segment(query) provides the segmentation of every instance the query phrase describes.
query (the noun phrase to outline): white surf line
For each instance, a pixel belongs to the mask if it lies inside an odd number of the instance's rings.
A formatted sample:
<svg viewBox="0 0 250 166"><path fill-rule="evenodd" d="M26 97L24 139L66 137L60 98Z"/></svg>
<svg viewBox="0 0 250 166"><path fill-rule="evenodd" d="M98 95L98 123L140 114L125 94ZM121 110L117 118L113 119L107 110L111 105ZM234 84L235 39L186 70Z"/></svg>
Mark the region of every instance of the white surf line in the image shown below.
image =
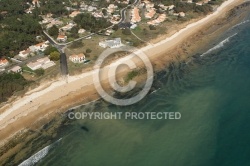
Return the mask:
<svg viewBox="0 0 250 166"><path fill-rule="evenodd" d="M20 164L17 166L32 166L34 165L46 156L49 152L51 148L53 148L54 145L62 140L62 138L60 138L60 139L50 145L47 146L30 157L24 161Z"/></svg>
<svg viewBox="0 0 250 166"><path fill-rule="evenodd" d="M242 22L237 24L230 28L230 30L235 28L243 24L250 22L250 20L246 20Z"/></svg>
<svg viewBox="0 0 250 166"><path fill-rule="evenodd" d="M142 48L143 51L146 51L153 47L162 45L174 39L179 36L185 32L187 32L192 28L201 24L213 17L221 13L219 13L219 12L232 3L238 0L228 0L226 1L219 6L216 11L211 14L210 14L204 18L196 22L192 23L188 25L184 28L172 35L173 36L168 37L165 39L155 44L146 46L147 47Z"/></svg>
<svg viewBox="0 0 250 166"><path fill-rule="evenodd" d="M238 34L236 32L235 34L229 37L222 41L218 44L207 51L201 55L200 56L202 57L212 52L213 51L218 49L224 47L224 45L230 41L230 39L236 35Z"/></svg>

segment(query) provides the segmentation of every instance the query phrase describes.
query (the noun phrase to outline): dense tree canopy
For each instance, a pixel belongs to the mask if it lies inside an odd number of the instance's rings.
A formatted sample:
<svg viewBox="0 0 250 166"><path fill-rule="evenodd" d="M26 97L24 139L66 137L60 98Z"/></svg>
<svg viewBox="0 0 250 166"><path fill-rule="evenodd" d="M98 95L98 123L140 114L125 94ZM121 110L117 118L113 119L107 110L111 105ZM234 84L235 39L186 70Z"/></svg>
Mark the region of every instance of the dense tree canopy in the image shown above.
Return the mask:
<svg viewBox="0 0 250 166"><path fill-rule="evenodd" d="M0 11L4 11L4 14L1 13L0 25L0 57L3 56L13 56L18 52L21 50L25 49L36 42L36 36L41 34L42 32L41 26L38 22L37 18L36 18L31 14L26 14L25 11L28 7L26 3L29 0L22 0L24 1L16 0L1 0L0 3Z"/></svg>
<svg viewBox="0 0 250 166"><path fill-rule="evenodd" d="M45 49L44 54L46 55L50 55L51 52L57 51L58 53L58 49L57 48L52 46L49 46Z"/></svg>
<svg viewBox="0 0 250 166"><path fill-rule="evenodd" d="M7 73L0 75L0 102L4 102L5 101L17 91L23 90L25 86L29 83L21 74Z"/></svg>
<svg viewBox="0 0 250 166"><path fill-rule="evenodd" d="M80 27L85 29L87 30L91 30L92 32L96 32L102 29L106 28L112 24L106 20L107 19L101 18L97 19L89 13L82 13L78 15L74 18L74 20Z"/></svg>
<svg viewBox="0 0 250 166"><path fill-rule="evenodd" d="M57 36L59 32L59 28L57 26L53 25L50 29L49 27L48 33L49 35L55 37L53 38L57 37Z"/></svg>
<svg viewBox="0 0 250 166"><path fill-rule="evenodd" d="M68 5L66 4L70 2L69 1L53 0L40 0L41 6L40 10L42 14L51 13L52 13L54 17L58 17L64 15L68 15L69 13L70 12L66 10L65 5Z"/></svg>
<svg viewBox="0 0 250 166"><path fill-rule="evenodd" d="M50 60L54 61L58 61L60 58L60 53L56 51L52 52L51 52L49 57L50 59Z"/></svg>

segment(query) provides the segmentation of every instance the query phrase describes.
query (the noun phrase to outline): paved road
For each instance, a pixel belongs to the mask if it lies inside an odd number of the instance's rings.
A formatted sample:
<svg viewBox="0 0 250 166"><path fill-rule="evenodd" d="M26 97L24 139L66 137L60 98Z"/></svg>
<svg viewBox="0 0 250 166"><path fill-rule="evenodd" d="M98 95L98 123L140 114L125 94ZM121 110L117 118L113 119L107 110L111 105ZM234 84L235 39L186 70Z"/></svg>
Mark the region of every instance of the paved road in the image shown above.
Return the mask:
<svg viewBox="0 0 250 166"><path fill-rule="evenodd" d="M61 74L65 76L66 74L67 76L69 72L68 71L67 58L65 53L64 52L65 47L70 44L74 42L80 40L85 39L92 36L96 34L97 33L92 33L86 36L82 37L70 42L66 43L59 43L52 38L46 31L43 31L44 33L47 37L50 43L59 50L60 54L60 64ZM130 5L127 6L127 7L121 10L121 19L118 24L123 23L126 19L126 11L129 6L132 6ZM137 5L140 1L141 0L134 0L136 1L131 5ZM111 28L115 25L113 25L109 27L105 29L103 30L106 30ZM101 32L100 30L99 32Z"/></svg>
<svg viewBox="0 0 250 166"><path fill-rule="evenodd" d="M125 22L126 18L126 16L127 8L131 6L135 6L138 5L141 0L135 0L133 4L131 4L124 8L120 11L121 17L120 21L119 21L118 25L120 25Z"/></svg>
<svg viewBox="0 0 250 166"><path fill-rule="evenodd" d="M49 42L55 47L57 48L60 53L60 65L61 73L63 76L67 76L69 72L68 71L68 67L66 54L64 53L64 49L66 46L66 44L58 43L50 36L44 31L44 33L47 37Z"/></svg>
<svg viewBox="0 0 250 166"><path fill-rule="evenodd" d="M60 56L60 64L61 74L64 76L66 76L70 73L68 71L67 58L65 53L61 53Z"/></svg>

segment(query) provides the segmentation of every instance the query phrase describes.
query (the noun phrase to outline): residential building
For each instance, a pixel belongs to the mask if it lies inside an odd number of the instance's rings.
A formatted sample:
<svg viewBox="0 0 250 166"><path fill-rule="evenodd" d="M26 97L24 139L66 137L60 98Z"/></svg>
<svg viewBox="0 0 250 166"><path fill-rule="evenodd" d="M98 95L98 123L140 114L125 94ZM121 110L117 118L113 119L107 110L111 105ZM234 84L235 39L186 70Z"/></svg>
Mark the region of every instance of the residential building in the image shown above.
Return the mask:
<svg viewBox="0 0 250 166"><path fill-rule="evenodd" d="M118 24L121 18L121 16L119 15L113 15L110 20L111 23L114 24Z"/></svg>
<svg viewBox="0 0 250 166"><path fill-rule="evenodd" d="M166 20L167 16L166 18L166 14L160 14L158 18L154 20L147 22L149 25L157 25L161 23Z"/></svg>
<svg viewBox="0 0 250 166"><path fill-rule="evenodd" d="M185 13L184 12L180 12L179 15L181 17L185 17Z"/></svg>
<svg viewBox="0 0 250 166"><path fill-rule="evenodd" d="M92 6L88 6L88 12L93 12L91 11L97 10L97 8Z"/></svg>
<svg viewBox="0 0 250 166"><path fill-rule="evenodd" d="M109 4L108 8L107 9L108 14L109 13L113 13L117 8L119 6L117 6L113 4Z"/></svg>
<svg viewBox="0 0 250 166"><path fill-rule="evenodd" d="M26 58L31 54L31 50L29 48L26 50L20 51L18 55L19 56L22 58Z"/></svg>
<svg viewBox="0 0 250 166"><path fill-rule="evenodd" d="M53 19L46 27L47 29L50 28L55 25L56 26L63 25L63 22L59 20Z"/></svg>
<svg viewBox="0 0 250 166"><path fill-rule="evenodd" d="M8 65L9 63L7 59L0 59L0 67L4 67Z"/></svg>
<svg viewBox="0 0 250 166"><path fill-rule="evenodd" d="M60 28L61 31L69 31L77 24L71 23L68 24Z"/></svg>
<svg viewBox="0 0 250 166"><path fill-rule="evenodd" d="M99 41L99 46L103 47L104 48L108 48L106 47L113 48L117 48L122 46L121 39L122 38L116 38L113 40L107 40L100 42Z"/></svg>
<svg viewBox="0 0 250 166"><path fill-rule="evenodd" d="M30 69L35 70L39 69L41 68L46 69L50 67L55 65L56 64L52 61L49 61L51 60L47 57L43 57L45 58L38 59L37 61L28 63L27 65Z"/></svg>
<svg viewBox="0 0 250 166"><path fill-rule="evenodd" d="M42 67L42 63L38 62L31 62L26 65L31 69L34 70L40 69Z"/></svg>
<svg viewBox="0 0 250 166"><path fill-rule="evenodd" d="M103 16L102 12L93 12L92 14L95 18L99 18L103 17Z"/></svg>
<svg viewBox="0 0 250 166"><path fill-rule="evenodd" d="M169 7L168 5L168 10L173 10L175 6L174 5L170 5Z"/></svg>
<svg viewBox="0 0 250 166"><path fill-rule="evenodd" d="M39 62L45 64L50 62L50 59L47 57L43 57L45 58L38 59L37 62Z"/></svg>
<svg viewBox="0 0 250 166"><path fill-rule="evenodd" d="M17 73L21 73L22 72L22 68L19 66L15 66L8 71L10 72Z"/></svg>
<svg viewBox="0 0 250 166"><path fill-rule="evenodd" d="M48 46L49 42L47 41L45 42L39 43L35 45L29 47L29 49L31 52L44 51L49 45Z"/></svg>
<svg viewBox="0 0 250 166"><path fill-rule="evenodd" d="M59 42L66 42L67 40L67 36L63 35L58 35L57 40Z"/></svg>
<svg viewBox="0 0 250 166"><path fill-rule="evenodd" d="M74 63L83 63L85 60L85 55L82 53L78 54L76 54L69 56L69 60L73 62Z"/></svg>
<svg viewBox="0 0 250 166"><path fill-rule="evenodd" d="M35 8L35 6L40 7L40 2L37 0L33 0L32 3L34 6Z"/></svg>
<svg viewBox="0 0 250 166"><path fill-rule="evenodd" d="M110 29L108 29L107 31L106 29L105 35L109 35L108 36L114 33L114 30Z"/></svg>
<svg viewBox="0 0 250 166"><path fill-rule="evenodd" d="M74 11L68 16L72 18L73 18L77 16L77 15L81 13L80 11Z"/></svg>
<svg viewBox="0 0 250 166"><path fill-rule="evenodd" d="M145 17L151 19L156 13L155 9L150 9L146 12Z"/></svg>
<svg viewBox="0 0 250 166"><path fill-rule="evenodd" d="M132 10L132 17L131 22L134 23L142 21L141 20L141 18L139 14L139 9L137 7L133 7L135 8Z"/></svg>
<svg viewBox="0 0 250 166"><path fill-rule="evenodd" d="M201 6L203 5L203 2L197 2L196 5Z"/></svg>
<svg viewBox="0 0 250 166"><path fill-rule="evenodd" d="M84 29L80 29L79 28L78 33L81 34L85 33L86 30Z"/></svg>

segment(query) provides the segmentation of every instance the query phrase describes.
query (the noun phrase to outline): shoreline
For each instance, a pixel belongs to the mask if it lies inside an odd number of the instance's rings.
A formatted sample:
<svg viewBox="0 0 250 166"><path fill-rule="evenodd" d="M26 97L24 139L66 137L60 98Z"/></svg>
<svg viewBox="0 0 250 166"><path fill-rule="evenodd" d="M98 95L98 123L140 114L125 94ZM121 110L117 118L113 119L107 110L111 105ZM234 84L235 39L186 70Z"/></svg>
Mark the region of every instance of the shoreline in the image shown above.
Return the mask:
<svg viewBox="0 0 250 166"><path fill-rule="evenodd" d="M84 101L92 101L99 96L95 91L92 80L92 74L96 71L92 71L75 76L69 76L69 80L65 80L62 78L55 81L49 86L43 90L42 85L35 89L26 93L24 97L19 97L16 101L1 108L0 110L9 109L0 115L0 132L4 132L1 136L0 141L6 142L8 138L12 135L14 135L10 132L15 133L25 128L23 123L26 123L26 127L35 122L33 119L42 115L50 114L63 110L65 111L66 108L70 108L80 102L78 101L72 102L72 98L76 98L82 94L89 94L90 97L86 97ZM235 6L245 1L232 0L228 0L221 5L215 12L196 22L190 24L170 37L159 42L153 46L149 45L140 49L148 55L150 60L154 59L169 51L179 43L185 40L207 25L208 22L211 22L220 17L223 17L223 15L218 15L229 10L228 8ZM118 60L117 63L125 60L129 57L125 57ZM61 101L68 104L66 106L62 106ZM81 92L83 88L88 89ZM194 28L194 31L189 29ZM107 77L103 79L106 81ZM159 49L158 47L162 48L164 49ZM47 111L49 110L55 110L53 111ZM28 118L30 116L34 118ZM16 132L12 131L16 129ZM32 115L27 115L29 114L34 114ZM172 42L171 44L168 42ZM60 90L63 89L64 91ZM2 135L7 134L4 136Z"/></svg>

